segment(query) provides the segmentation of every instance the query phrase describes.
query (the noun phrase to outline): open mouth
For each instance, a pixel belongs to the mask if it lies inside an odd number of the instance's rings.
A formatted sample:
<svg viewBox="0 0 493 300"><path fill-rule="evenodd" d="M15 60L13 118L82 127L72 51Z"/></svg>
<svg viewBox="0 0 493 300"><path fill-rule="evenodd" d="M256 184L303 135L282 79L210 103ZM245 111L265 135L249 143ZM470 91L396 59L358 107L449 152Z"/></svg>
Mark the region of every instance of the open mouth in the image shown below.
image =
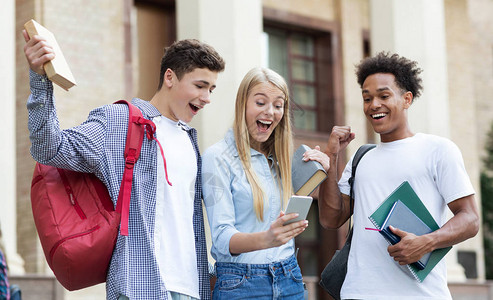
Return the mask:
<svg viewBox="0 0 493 300"><path fill-rule="evenodd" d="M385 113L377 113L379 114L375 114L371 115L372 118L376 120L378 120L385 117L387 114Z"/></svg>
<svg viewBox="0 0 493 300"><path fill-rule="evenodd" d="M257 125L258 129L262 132L264 132L268 131L268 130L272 124L272 121L257 120Z"/></svg>
<svg viewBox="0 0 493 300"><path fill-rule="evenodd" d="M199 112L197 111L201 108L191 103L189 105L192 110L194 113Z"/></svg>

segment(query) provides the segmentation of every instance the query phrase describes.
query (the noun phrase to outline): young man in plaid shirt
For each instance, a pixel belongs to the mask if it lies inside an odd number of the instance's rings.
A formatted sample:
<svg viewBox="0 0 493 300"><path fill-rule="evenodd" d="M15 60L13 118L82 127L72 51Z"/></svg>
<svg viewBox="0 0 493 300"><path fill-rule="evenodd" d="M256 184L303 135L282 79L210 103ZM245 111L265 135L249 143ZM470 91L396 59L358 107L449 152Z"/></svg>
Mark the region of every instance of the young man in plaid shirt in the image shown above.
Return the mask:
<svg viewBox="0 0 493 300"><path fill-rule="evenodd" d="M135 166L131 198L128 236L118 236L107 278L107 299L210 299L208 267L201 200L201 160L198 148L196 130L186 125L210 100L210 96L215 87L218 73L224 70L225 62L213 48L196 40L181 40L166 48L161 64L160 82L156 93L150 101L134 98L131 102L142 111L144 118L151 120L157 125L156 138L162 146L163 156L155 140L144 139L140 157ZM77 171L94 173L106 186L115 204L118 194L125 164L123 155L128 121L128 109L126 105L114 104L97 108L90 113L88 119L79 126L63 130L59 128L54 101L52 84L45 75L43 64L54 58L53 50L41 36L30 37L24 32L26 43L24 50L31 69L30 76L31 95L28 100L29 128L32 145L31 154L40 163Z"/></svg>

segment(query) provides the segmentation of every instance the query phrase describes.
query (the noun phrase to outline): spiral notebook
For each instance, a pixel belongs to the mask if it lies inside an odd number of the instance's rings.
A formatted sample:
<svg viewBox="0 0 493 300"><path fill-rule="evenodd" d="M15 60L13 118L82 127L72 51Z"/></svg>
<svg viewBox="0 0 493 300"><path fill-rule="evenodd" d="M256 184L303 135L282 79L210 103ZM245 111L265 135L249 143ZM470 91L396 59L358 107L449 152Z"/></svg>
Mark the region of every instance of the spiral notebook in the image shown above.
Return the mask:
<svg viewBox="0 0 493 300"><path fill-rule="evenodd" d="M401 201L397 200L393 205L387 217L383 223L379 232L385 237L390 244L395 245L402 239L390 230L389 226L392 226L401 230L412 233L418 236L432 232L432 230L420 219ZM431 252L424 254L417 262L412 264L422 271L425 268L431 254Z"/></svg>
<svg viewBox="0 0 493 300"><path fill-rule="evenodd" d="M405 181L385 199L369 218L370 220L377 229L381 230L384 223L395 202L399 200L406 206L433 231L434 231L440 228L425 206L407 181ZM419 282L422 282L431 271L445 255L449 252L452 247L447 247L445 248L437 249L432 252L431 253L424 269L422 270L412 264L407 266L410 271Z"/></svg>

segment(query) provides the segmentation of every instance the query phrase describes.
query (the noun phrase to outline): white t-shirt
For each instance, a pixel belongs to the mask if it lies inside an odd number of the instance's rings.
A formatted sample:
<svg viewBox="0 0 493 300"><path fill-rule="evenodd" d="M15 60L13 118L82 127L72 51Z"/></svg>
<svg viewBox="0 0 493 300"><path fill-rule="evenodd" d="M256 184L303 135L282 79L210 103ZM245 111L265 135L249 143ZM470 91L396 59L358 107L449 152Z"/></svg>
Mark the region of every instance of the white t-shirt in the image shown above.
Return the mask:
<svg viewBox="0 0 493 300"><path fill-rule="evenodd" d="M388 243L377 231L365 230L365 227L374 228L368 217L377 209L380 203L404 181L408 181L440 227L447 221L447 203L475 193L465 169L461 153L457 146L447 139L427 134L418 133L412 137L388 143L382 143L363 157L357 168L354 185L355 204L354 209L354 229L352 243L348 261L348 271L341 292L341 298L349 299L452 299L447 286L445 258L440 261L422 283L417 282L405 266L399 266L387 252ZM351 174L351 159L348 163L339 182L339 187L342 193L349 195L348 179Z"/></svg>
<svg viewBox="0 0 493 300"><path fill-rule="evenodd" d="M167 167L168 178L172 185L168 185L165 175L163 160L159 147L157 151L158 163L156 206L155 235L155 250L160 273L167 290L191 296L195 298L200 298L193 221L195 185L197 170L197 158L190 139L186 131L181 128L180 122L175 122L163 116L154 117L153 121L156 125L156 136L162 145Z"/></svg>

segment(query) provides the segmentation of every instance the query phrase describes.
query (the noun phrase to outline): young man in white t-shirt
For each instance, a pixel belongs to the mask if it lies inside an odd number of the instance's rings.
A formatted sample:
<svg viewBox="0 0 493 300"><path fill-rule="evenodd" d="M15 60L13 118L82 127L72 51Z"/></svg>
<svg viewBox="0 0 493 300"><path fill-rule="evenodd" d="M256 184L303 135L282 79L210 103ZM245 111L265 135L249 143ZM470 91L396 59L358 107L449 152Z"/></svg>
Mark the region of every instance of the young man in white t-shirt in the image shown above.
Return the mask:
<svg viewBox="0 0 493 300"><path fill-rule="evenodd" d="M479 227L479 218L472 185L466 172L460 150L454 143L447 139L432 135L413 132L408 123L408 110L415 98L420 96L422 88L420 75L421 70L415 62L396 54L381 53L363 60L356 68L357 79L362 89L365 115L380 138L380 144L362 158L355 175L353 213L350 209L349 186L348 179L351 174L351 158L339 180L337 169L339 155L355 137L349 126L334 126L330 135L326 152L331 161L328 180L320 187L320 222L324 228L339 228L353 215L354 229L346 277L340 293L342 299L441 299L452 299L447 286L445 259L441 261L420 284L404 266L417 261L425 254L439 248L451 246L475 236ZM374 227L368 217L377 209L381 202L404 181L408 181L441 228L429 234L419 236L394 228L390 229L401 238L401 242L390 246L378 232L364 229ZM447 206L454 215L450 220L446 220Z"/></svg>

